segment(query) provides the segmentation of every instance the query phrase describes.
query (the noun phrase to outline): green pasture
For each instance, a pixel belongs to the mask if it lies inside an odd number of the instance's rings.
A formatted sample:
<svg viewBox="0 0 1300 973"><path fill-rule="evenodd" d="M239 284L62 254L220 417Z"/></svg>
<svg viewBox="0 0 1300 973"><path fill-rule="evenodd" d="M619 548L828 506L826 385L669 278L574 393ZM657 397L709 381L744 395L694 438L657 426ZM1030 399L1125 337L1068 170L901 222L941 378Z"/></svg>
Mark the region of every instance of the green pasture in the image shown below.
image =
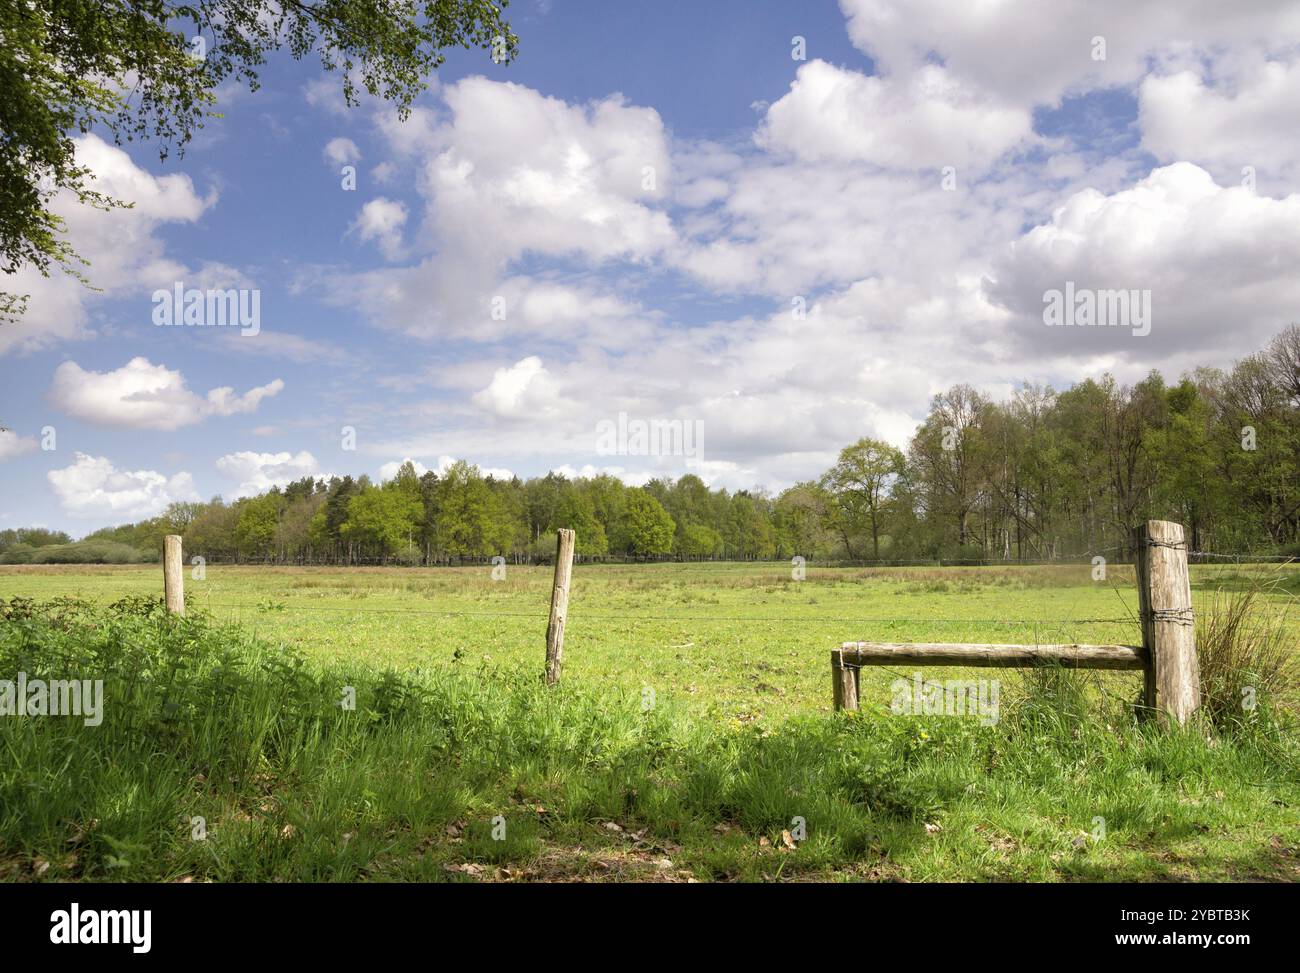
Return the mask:
<svg viewBox="0 0 1300 973"><path fill-rule="evenodd" d="M829 709L829 650L846 640L1020 643L1140 643L1132 567L1111 566L1104 581L1093 581L1091 565L860 569L807 566L804 581L793 580L791 566L780 563L670 563L642 565L576 565L565 644L564 679L587 686L645 690L725 718L747 721ZM506 566L504 579L493 580L492 568L309 568L211 565L200 582L186 569L187 604L242 624L273 643L291 646L319 663L346 662L401 669L487 662L524 671L541 671L553 569L542 566ZM161 567L149 566L0 567L0 597L78 597L105 604L127 596L161 594ZM1194 602L1202 612L1214 610L1215 593L1264 580L1268 605L1287 616L1300 634L1300 565L1193 568ZM864 673L864 702L888 703L887 685L900 674L878 668ZM1135 694L1140 675L1092 673L1084 677L1107 693Z"/></svg>
<svg viewBox="0 0 1300 973"><path fill-rule="evenodd" d="M447 569L350 569L208 566L205 579L186 578L190 617L179 622L159 612L160 567L0 567L0 679L90 673L105 679L104 720L0 718L0 881L956 880L1065 881L1300 880L1300 755L1293 699L1270 698L1223 725L1171 730L1133 718L1138 674L927 669L926 677L1000 679L1000 719L893 715L889 682L912 673L865 669L862 712L831 713L829 650L843 640L1136 643L1135 592L1128 568L1094 583L1088 567L810 569L801 582L779 564L577 566L561 686L540 683L551 572L541 567ZM1260 608L1298 633L1294 568L1194 568L1194 601L1204 621L1235 591L1264 584ZM338 705L344 686L355 693L355 711Z"/></svg>

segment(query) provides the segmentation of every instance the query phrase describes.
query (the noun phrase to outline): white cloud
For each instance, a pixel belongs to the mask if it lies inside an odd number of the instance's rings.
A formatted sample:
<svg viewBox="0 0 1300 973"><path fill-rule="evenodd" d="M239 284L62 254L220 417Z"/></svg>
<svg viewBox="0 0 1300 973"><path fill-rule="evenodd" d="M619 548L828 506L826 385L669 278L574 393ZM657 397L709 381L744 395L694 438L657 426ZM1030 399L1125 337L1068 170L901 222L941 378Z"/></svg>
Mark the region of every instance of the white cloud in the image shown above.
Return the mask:
<svg viewBox="0 0 1300 973"><path fill-rule="evenodd" d="M1300 56L1287 61L1259 58L1228 77L1206 78L1204 68L1148 77L1141 83L1139 101L1143 146L1163 161L1188 160L1204 166L1225 182L1240 183L1244 166L1254 167L1259 188L1282 185L1294 191L1300 188L1300 148L1295 137L1295 120L1300 102Z"/></svg>
<svg viewBox="0 0 1300 973"><path fill-rule="evenodd" d="M363 445L376 463L406 455L440 472L457 456L530 470L611 471L631 482L692 470L718 486L777 486L821 472L844 444L866 434L904 444L934 393L963 380L1000 395L1024 378L1055 383L1109 367L1126 380L1156 364L1172 377L1184 365L1239 358L1296 315L1296 198L1268 199L1297 172L1285 111L1295 101L1297 14L1264 1L1243 11L1200 0L1177 6L1064 0L1048 14L1027 0L957 6L937 0L843 0L854 42L872 55L874 75L816 60L797 67L788 92L759 110L751 138L728 133L726 143L673 139L654 108L632 105L619 96L574 105L519 85L472 78L439 90L404 123L384 107L371 114L389 161L367 173L410 181L418 201L371 200L352 230L401 266L317 269L316 290L392 332L439 341L432 366L405 362L379 382L404 394L385 414L386 441ZM1153 289L1157 322L1150 338L1043 327L1040 296L1065 278ZM608 460L594 455L594 425L619 413L703 421L707 458L691 467L666 458ZM230 454L226 472L251 491L304 475L293 454ZM1115 85L1106 98L1072 105L1033 133L1034 110ZM1259 168L1261 197L1233 189L1247 163ZM1137 127L1109 108L1133 93L1140 97ZM1144 149L1171 163L1191 160L1209 171L1174 164L1151 173ZM957 166L957 191L942 191L939 169ZM319 103L333 108L338 85L311 89ZM304 339L282 343L284 354L315 355ZM1105 62L1091 59L1097 34L1108 42ZM416 390L431 383L436 393L421 403Z"/></svg>
<svg viewBox="0 0 1300 973"><path fill-rule="evenodd" d="M27 311L18 322L0 328L0 355L10 350L29 351L50 347L62 341L90 336L90 311L103 296L119 296L134 290L151 292L160 282L181 279L186 269L168 257L158 231L166 222L194 223L216 200L215 194L199 198L189 177L178 173L156 177L135 165L126 153L92 134L74 138L77 162L93 172L92 189L135 204L133 208L104 211L78 204L69 193L59 193L50 208L66 221L66 238L89 264L84 273L103 294L87 289L82 283L55 269L47 279L31 268L23 268L3 282L6 292L30 295Z"/></svg>
<svg viewBox="0 0 1300 973"><path fill-rule="evenodd" d="M13 431L6 429L0 431L0 461L13 458L35 450L38 445L35 439L31 437L22 437Z"/></svg>
<svg viewBox="0 0 1300 973"><path fill-rule="evenodd" d="M47 477L63 510L74 516L115 516L119 518L138 518L158 515L172 502L199 500L190 473L182 472L169 477L151 470L126 471L117 469L106 457L95 457L78 452L72 465L48 472Z"/></svg>
<svg viewBox="0 0 1300 973"><path fill-rule="evenodd" d="M1088 33L1081 39L1083 62L1036 86L967 50L948 57L880 58L876 78L818 61L801 67L788 94L769 108L753 143L672 142L657 121L639 129L621 101L606 119L590 106L568 106L522 88L481 81L448 89L448 119L411 137L424 155L425 221L406 236L413 250L457 239L463 251L346 280L353 304L414 335L499 343L511 357L449 355L432 376L446 394L411 410L413 432L370 447L385 457L460 455L544 471L562 457L566 473L607 469L627 479L697 472L716 485L779 487L824 471L844 444L867 434L904 446L936 393L960 381L1001 396L1025 379L1055 382L1110 368L1124 381L1158 362L1167 372L1252 351L1294 301L1291 203L1226 194L1202 173L1146 170L1136 146L1101 156L1093 145L1033 134L1030 110L1063 94L1123 77L1128 85L1155 63L1166 69L1176 55L1161 47L1157 63L1128 51L1154 49L1150 38L1108 39L1112 65L1092 65ZM1158 335L1120 347L1064 348L1041 323L1041 295L1062 272L1114 274L1128 268L1136 286L1156 289ZM681 418L705 423L705 458L603 459L595 454L594 424L621 411L643 418ZM654 194L601 183L592 147L623 127L642 152L661 142L667 157ZM574 243L575 214L597 201L632 210L633 220L615 228L599 225ZM640 301L675 269L688 283L667 285L672 311L651 314ZM1025 13L1059 58L1077 39ZM975 16L962 11L955 42L984 36ZM630 243L632 227L654 227L662 216L665 230ZM957 166L957 191L944 191L939 170ZM504 297L506 320L490 319L492 297ZM737 300L758 295L771 303L738 311ZM1078 219L1051 216L1062 208L1081 207ZM1070 5L1071 31L1088 19ZM506 139L518 114L525 137ZM1093 217L1083 216L1094 199L1107 201ZM906 41L910 26L885 28Z"/></svg>
<svg viewBox="0 0 1300 973"><path fill-rule="evenodd" d="M995 104L955 82L942 67L930 64L904 80L868 76L814 59L800 67L789 92L770 107L757 137L762 146L806 160L858 161L894 168L939 170L945 166L985 166L1013 147L1030 139L1033 125L1028 109Z"/></svg>
<svg viewBox="0 0 1300 973"><path fill-rule="evenodd" d="M409 457L404 457L403 461L393 461L383 464L379 470L379 478L381 482L387 481L394 478L404 463L410 462L415 470L417 475L421 477L430 470L422 463Z"/></svg>
<svg viewBox="0 0 1300 973"><path fill-rule="evenodd" d="M643 486L657 475L653 472L631 472L620 466L598 466L591 464L585 464L579 468L569 464L563 464L552 468L550 472L557 474L571 480L580 478L589 479L603 475L613 476L628 486L637 487Z"/></svg>
<svg viewBox="0 0 1300 973"><path fill-rule="evenodd" d="M443 141L438 112L426 106L414 106L403 120L397 110L390 107L382 108L375 117L377 128L399 158L406 159L438 148Z"/></svg>
<svg viewBox="0 0 1300 973"><path fill-rule="evenodd" d="M955 5L947 0L840 0L853 44L871 56L883 74L904 77L924 72L938 60L956 83L1012 106L1054 105L1068 93L1132 84L1146 74L1152 59L1164 62L1238 45L1264 45L1300 35L1300 8L1288 0L1262 0L1249 4L1226 4L1213 0L1190 0L1177 4L1135 3L1130 0L1056 0L1048 11L1036 0L1013 0ZM1105 60L1094 59L1094 41L1098 36L1105 39Z"/></svg>
<svg viewBox="0 0 1300 973"><path fill-rule="evenodd" d="M1208 351L1221 358L1245 356L1294 318L1300 296L1300 193L1276 201L1238 186L1220 187L1205 170L1187 162L1157 169L1133 187L1108 196L1091 189L1074 194L1044 223L1020 237L999 262L989 289L992 298L1017 314L1018 335L1026 347L1063 357L1105 354L1167 363L1175 352L1204 360ZM1042 321L1044 291L1063 288L1067 280L1078 288L1151 290L1152 322L1150 335L1140 338L1123 328L1047 328Z"/></svg>
<svg viewBox="0 0 1300 973"><path fill-rule="evenodd" d="M337 116L346 116L350 110L344 95L342 79L331 72L326 76L314 78L303 85L303 97L311 107L320 109ZM358 89L364 96L364 88Z"/></svg>
<svg viewBox="0 0 1300 973"><path fill-rule="evenodd" d="M446 89L446 101L453 115L446 135L450 146L428 166L430 196L436 200L444 241L467 240L497 259L531 251L554 254L581 253L597 259L647 257L662 251L674 239L668 217L651 206L666 190L672 178L667 139L660 117L653 109L629 106L617 95L586 106L573 106L520 85L470 78ZM646 188L647 166L653 171L654 187Z"/></svg>
<svg viewBox="0 0 1300 973"><path fill-rule="evenodd" d="M490 384L473 397L474 403L494 415L505 418L544 418L557 412L562 406L558 385L537 356L529 356L506 368L497 369Z"/></svg>
<svg viewBox="0 0 1300 973"><path fill-rule="evenodd" d="M402 462L394 461L383 464L380 468L380 481L393 479L404 462L411 462L419 476L431 471L439 477L443 476L454 463L458 462L458 458L444 454L438 456L434 467L429 467L418 460L407 455ZM480 473L485 477L490 476L499 480L511 480L515 475L509 468L484 466L474 462L469 453L462 458L478 467Z"/></svg>
<svg viewBox="0 0 1300 973"><path fill-rule="evenodd" d="M49 394L51 402L68 415L97 425L164 430L173 430L199 422L204 418L254 412L263 399L278 394L285 386L280 378L238 396L231 387L212 388L204 399L189 390L181 373L153 363L143 357L135 357L119 369L101 373L82 369L76 362L66 361L56 369Z"/></svg>
<svg viewBox="0 0 1300 973"><path fill-rule="evenodd" d="M671 220L660 208L668 197L672 178L668 136L656 111L628 105L618 95L585 105L570 105L523 86L472 77L442 89L446 115L426 111L401 124L381 113L380 127L394 153L421 159L417 186L426 203L420 226L409 234L406 246L421 257L416 265L355 274L324 273L321 281L337 302L361 309L378 325L421 337L468 337L487 341L501 332L501 323L490 316L493 298L505 294L509 263L530 254L604 264L649 262L676 244ZM374 238L394 256L401 241L396 232L406 218L385 200L356 224L364 238ZM523 318L511 321L512 328L529 323ZM573 289L591 294L591 286Z"/></svg>
<svg viewBox="0 0 1300 973"><path fill-rule="evenodd" d="M361 159L361 152L351 139L344 137L335 137L328 142L323 151L323 155L326 161L335 167L355 163Z"/></svg>
<svg viewBox="0 0 1300 973"><path fill-rule="evenodd" d="M317 459L310 453L303 450L294 455L288 452L264 453L241 451L221 456L216 463L217 470L230 479L239 482L235 492L236 497L252 496L264 492L274 486L282 487L305 476L321 476Z"/></svg>
<svg viewBox="0 0 1300 973"><path fill-rule="evenodd" d="M397 259L403 252L402 228L407 219L407 210L403 203L379 197L365 203L351 229L357 232L363 242L374 241L388 259Z"/></svg>

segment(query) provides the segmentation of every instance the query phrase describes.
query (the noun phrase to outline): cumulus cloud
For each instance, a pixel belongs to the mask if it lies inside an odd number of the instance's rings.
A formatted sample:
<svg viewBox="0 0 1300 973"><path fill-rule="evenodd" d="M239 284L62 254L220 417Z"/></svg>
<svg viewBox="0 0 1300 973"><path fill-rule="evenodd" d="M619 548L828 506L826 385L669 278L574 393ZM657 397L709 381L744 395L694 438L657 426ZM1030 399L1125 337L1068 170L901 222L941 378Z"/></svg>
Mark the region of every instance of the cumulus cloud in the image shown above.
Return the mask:
<svg viewBox="0 0 1300 973"><path fill-rule="evenodd" d="M668 217L651 206L666 190L672 178L667 139L659 114L651 108L632 106L616 95L589 105L570 105L520 85L470 78L446 89L446 101L452 115L447 137L451 145L429 166L430 195L438 200L441 225L450 241L460 239L463 230L477 246L489 245L493 256L512 256L527 251L557 254L575 251L598 259L651 256L670 244L673 236Z"/></svg>
<svg viewBox="0 0 1300 973"><path fill-rule="evenodd" d="M584 478L588 479L603 475L613 476L628 486L639 487L643 486L656 476L653 472L632 472L620 466L599 466L591 464L584 464L580 468L567 463L551 468L551 472L569 479Z"/></svg>
<svg viewBox="0 0 1300 973"><path fill-rule="evenodd" d="M1139 90L1139 116L1143 146L1163 161L1186 160L1205 166L1221 180L1241 183L1243 167L1251 166L1261 191L1268 187L1300 189L1300 146L1294 136L1296 111L1300 101L1300 56L1285 60L1259 57L1225 77L1207 78L1205 66L1146 78Z"/></svg>
<svg viewBox="0 0 1300 973"><path fill-rule="evenodd" d="M365 203L351 229L357 232L363 242L375 242L388 259L396 259L402 254L402 228L407 219L407 209L401 202L379 197Z"/></svg>
<svg viewBox="0 0 1300 973"><path fill-rule="evenodd" d="M48 472L47 477L63 510L70 515L104 517L109 514L122 519L147 517L159 514L172 502L199 500L191 475L185 471L169 477L151 470L130 471L117 469L109 459L78 452L72 465Z"/></svg>
<svg viewBox="0 0 1300 973"><path fill-rule="evenodd" d="M417 459L407 456L401 461L394 461L383 464L379 471L381 481L392 480L405 462L411 462L417 474L422 477L430 471L441 477L458 459L449 455L439 455L433 467L428 467ZM480 473L485 477L490 476L499 480L511 480L515 475L508 468L479 466ZM467 460L474 466L473 460L466 455Z"/></svg>
<svg viewBox="0 0 1300 973"><path fill-rule="evenodd" d="M1130 189L1107 195L1088 189L1073 195L1045 222L1018 239L998 263L988 288L991 298L1016 314L1020 338L1040 351L1074 355L1105 352L1130 357L1167 355L1175 351L1203 356L1207 350L1239 357L1259 346L1294 315L1300 296L1300 193L1276 201L1239 186L1220 186L1205 170L1187 162L1157 169ZM1150 289L1153 321L1149 335L1140 339L1124 328L1048 328L1043 324L1044 292L1063 288L1068 280L1078 289Z"/></svg>
<svg viewBox="0 0 1300 973"><path fill-rule="evenodd" d="M203 399L189 390L181 373L153 363L143 357L135 357L119 369L102 373L83 369L76 362L66 361L56 369L49 393L50 401L68 415L97 425L144 429L173 430L199 422L210 416L227 416L255 411L263 399L277 395L285 386L280 378L239 395L230 387L212 388Z"/></svg>
<svg viewBox="0 0 1300 973"><path fill-rule="evenodd" d="M0 430L0 462L35 450L38 444L34 438L20 436L12 430Z"/></svg>
<svg viewBox="0 0 1300 973"><path fill-rule="evenodd" d="M474 403L494 415L505 418L543 418L558 411L563 406L557 383L547 371L541 359L536 356L529 356L506 368L497 369L490 384L473 397Z"/></svg>
<svg viewBox="0 0 1300 973"><path fill-rule="evenodd" d="M323 151L323 155L326 161L336 167L357 162L361 157L360 151L356 145L351 139L344 137L337 137L330 140L326 145Z"/></svg>
<svg viewBox="0 0 1300 973"><path fill-rule="evenodd" d="M842 0L854 43L872 57L871 73L815 60L795 67L788 92L762 105L751 139L674 140L655 111L615 98L571 105L521 86L474 78L442 89L440 100L405 127L385 113L378 124L393 156L415 170L421 200L401 230L410 263L337 278L332 293L382 327L440 341L438 367L402 381L408 391L432 376L437 397L406 410L411 425L365 447L381 457L463 457L543 471L563 457L565 472L608 470L630 480L698 471L716 485L778 487L823 471L844 444L866 434L904 446L935 394L960 381L1001 397L1026 379L1058 385L1109 368L1122 380L1241 357L1294 317L1296 294L1295 200L1267 179L1291 166L1287 127L1277 120L1292 95L1300 14L1271 0L1238 11L1201 0L1162 9L1120 0L1065 0L1048 15L1027 0L955 8L939 0ZM1147 339L1100 329L1047 329L1042 322L1042 294L1067 279L1095 288L1150 288L1156 321ZM689 466L665 457L605 459L594 454L594 424L622 412L638 418L678 418L705 423L706 458ZM1239 188L1241 164L1260 169L1260 195ZM954 192L940 183L946 164L957 168ZM1106 60L1094 60L1095 38L1105 39ZM1138 99L1138 125L1120 108ZM1251 156L1237 161L1234 140Z"/></svg>
<svg viewBox="0 0 1300 973"><path fill-rule="evenodd" d="M170 281L182 278L186 269L168 256L158 230L167 223L194 223L216 200L215 194L200 198L188 176L179 173L156 177L135 165L126 153L92 134L74 138L77 163L92 171L91 187L95 190L135 204L132 208L103 211L79 204L71 194L61 191L50 205L53 212L65 220L67 239L90 265L86 272L99 293L56 269L47 279L31 268L21 269L4 282L6 292L30 295L27 312L16 322L0 329L0 355L10 350L31 351L91 335L90 311L98 300L135 290L152 291L160 280Z"/></svg>
<svg viewBox="0 0 1300 973"><path fill-rule="evenodd" d="M1058 0L1047 13L1036 0L1007 0L994 4L953 4L945 0L840 0L853 44L870 55L883 74L906 77L924 73L938 60L955 82L1012 106L1054 105L1066 94L1133 83L1146 74L1152 59L1162 62L1236 45L1260 45L1300 34L1300 8L1287 0L1263 0L1250 4L1223 4L1213 0L1192 0L1177 4L1134 3L1129 0ZM1105 58L1095 58L1096 38L1105 39Z"/></svg>
<svg viewBox="0 0 1300 973"><path fill-rule="evenodd" d="M419 461L405 456L402 461L393 461L383 464L379 470L379 478L381 482L393 479L403 465L407 462L411 463L416 472L417 476L422 476L429 471L429 468Z"/></svg>
<svg viewBox="0 0 1300 973"><path fill-rule="evenodd" d="M930 64L903 81L871 76L813 59L800 68L789 92L770 107L757 137L763 146L807 160L859 161L887 167L940 169L945 166L985 165L1031 136L1032 122L1028 109L995 104L955 82L942 67Z"/></svg>
<svg viewBox="0 0 1300 973"><path fill-rule="evenodd" d="M251 496L264 492L274 486L283 487L306 476L321 476L317 460L310 452L304 451L293 454L288 452L264 453L249 451L242 451L224 455L217 460L216 467L224 476L239 483L234 492L237 497Z"/></svg>
<svg viewBox="0 0 1300 973"><path fill-rule="evenodd" d="M421 225L407 243L420 258L416 265L357 274L323 274L320 282L338 302L362 309L377 325L421 337L491 339L501 332L501 318L493 316L495 298L506 298L510 264L527 254L605 263L650 261L676 243L671 221L661 207L668 197L672 176L668 137L658 113L614 96L585 105L571 105L520 85L472 77L442 89L446 115L424 112L402 124L381 114L381 128L394 152L423 158L417 186L425 201ZM370 203L355 227L364 239L374 239L395 257L406 212L386 199ZM527 317L512 317L510 327L530 327Z"/></svg>

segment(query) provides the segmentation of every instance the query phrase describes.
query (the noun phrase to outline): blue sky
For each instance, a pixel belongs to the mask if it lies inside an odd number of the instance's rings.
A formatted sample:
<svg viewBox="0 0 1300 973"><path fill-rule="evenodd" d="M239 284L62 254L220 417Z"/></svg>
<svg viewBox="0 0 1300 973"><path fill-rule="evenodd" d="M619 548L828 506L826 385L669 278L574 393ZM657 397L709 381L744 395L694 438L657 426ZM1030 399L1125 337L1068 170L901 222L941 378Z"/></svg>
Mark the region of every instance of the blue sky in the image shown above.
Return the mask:
<svg viewBox="0 0 1300 973"><path fill-rule="evenodd" d="M1026 380L1062 387L1105 370L1130 381L1157 367L1172 377L1198 364L1230 365L1300 315L1300 149L1291 133L1300 97L1300 25L1293 5L1260 3L1245 15L1194 2L1165 12L1118 2L1031 4L729 2L630 4L519 0L510 9L521 52L513 65L494 65L483 52L454 51L404 124L381 102L342 108L340 79L309 61L271 60L258 93L223 88L221 110L183 156L160 163L150 143L118 149L90 136L78 148L107 190L138 205L123 214L68 212L70 235L102 292L21 272L7 287L33 294L27 318L0 335L0 528L42 524L76 533L157 513L171 500L238 496L308 474L383 473L405 457L434 470L456 457L524 476L609 470L632 482L695 471L717 486L780 488L822 472L846 442L871 435L903 445L935 392L961 381L1003 398ZM1043 294L1068 280L1083 288L1149 290L1154 310L1150 331L1043 327ZM152 294L176 285L256 291L261 313L256 335L218 327L155 327ZM595 427L619 414L699 423L705 447L695 456L607 456L597 452ZM342 166L355 166L356 190L342 188Z"/></svg>

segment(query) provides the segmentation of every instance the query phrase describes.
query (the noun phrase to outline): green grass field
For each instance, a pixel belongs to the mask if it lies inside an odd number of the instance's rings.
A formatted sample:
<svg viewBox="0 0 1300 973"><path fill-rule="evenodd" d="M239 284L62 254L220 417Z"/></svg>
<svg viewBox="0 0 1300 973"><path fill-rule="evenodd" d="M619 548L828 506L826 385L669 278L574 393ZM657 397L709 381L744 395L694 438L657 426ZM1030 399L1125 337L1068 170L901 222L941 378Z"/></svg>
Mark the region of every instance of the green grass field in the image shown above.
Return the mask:
<svg viewBox="0 0 1300 973"><path fill-rule="evenodd" d="M566 636L564 679L581 685L653 691L705 712L739 720L768 719L829 709L828 651L846 640L900 641L1141 643L1132 568L1112 567L1105 582L1093 582L1087 565L1059 567L849 569L809 567L804 581L794 581L786 564L696 564L576 566ZM485 661L530 672L542 667L552 568L507 566L505 579L493 582L490 568L279 568L208 566L203 582L186 576L187 602L221 619L236 620L267 640L299 649L312 660L408 669ZM0 597L78 597L104 604L128 595L158 595L162 569L152 566L0 567ZM1208 612L1214 590L1239 588L1251 578L1277 579L1268 600L1300 630L1300 568L1194 568L1194 604ZM1088 677L1119 693L1138 686L1137 673ZM898 675L873 669L863 677L878 701L888 701L884 688Z"/></svg>
<svg viewBox="0 0 1300 973"><path fill-rule="evenodd" d="M498 582L488 569L311 569L209 566L204 581L185 576L189 605L217 622L168 627L166 620L96 620L84 630L0 622L10 665L40 665L37 649L110 669L119 644L144 653L144 680L122 671L122 690L143 713L176 694L192 722L179 736L171 715L124 723L95 738L60 723L61 744L94 739L100 758L65 758L50 733L1 725L12 759L0 778L0 876L12 878L382 879L479 878L1054 880L1300 879L1300 772L1291 699L1231 738L1134 726L1128 706L1141 688L1138 673L1037 674L986 670L925 670L926 677L1001 679L1004 717L992 728L971 719L890 715L890 682L911 672L864 670L862 714L831 714L829 650L844 640L1138 643L1132 570L1116 566L1105 583L1091 581L1089 567L810 569L800 582L781 564L577 566L559 692L540 688L551 570L511 566ZM162 572L155 566L0 568L0 599L74 597L103 606L129 595L158 596ZM1194 602L1202 615L1218 610L1224 593L1267 579L1264 602L1300 641L1300 573L1292 568L1194 568ZM360 721L322 712L343 680L358 687ZM180 822L197 806L222 840L193 843ZM247 672L258 691L213 702L232 671ZM164 685L162 660L180 651L199 653ZM796 816L807 820L808 838L793 848L783 834ZM508 840L492 840L491 821L507 820ZM276 665L302 656L303 667L286 677ZM287 709L284 694L316 701Z"/></svg>

